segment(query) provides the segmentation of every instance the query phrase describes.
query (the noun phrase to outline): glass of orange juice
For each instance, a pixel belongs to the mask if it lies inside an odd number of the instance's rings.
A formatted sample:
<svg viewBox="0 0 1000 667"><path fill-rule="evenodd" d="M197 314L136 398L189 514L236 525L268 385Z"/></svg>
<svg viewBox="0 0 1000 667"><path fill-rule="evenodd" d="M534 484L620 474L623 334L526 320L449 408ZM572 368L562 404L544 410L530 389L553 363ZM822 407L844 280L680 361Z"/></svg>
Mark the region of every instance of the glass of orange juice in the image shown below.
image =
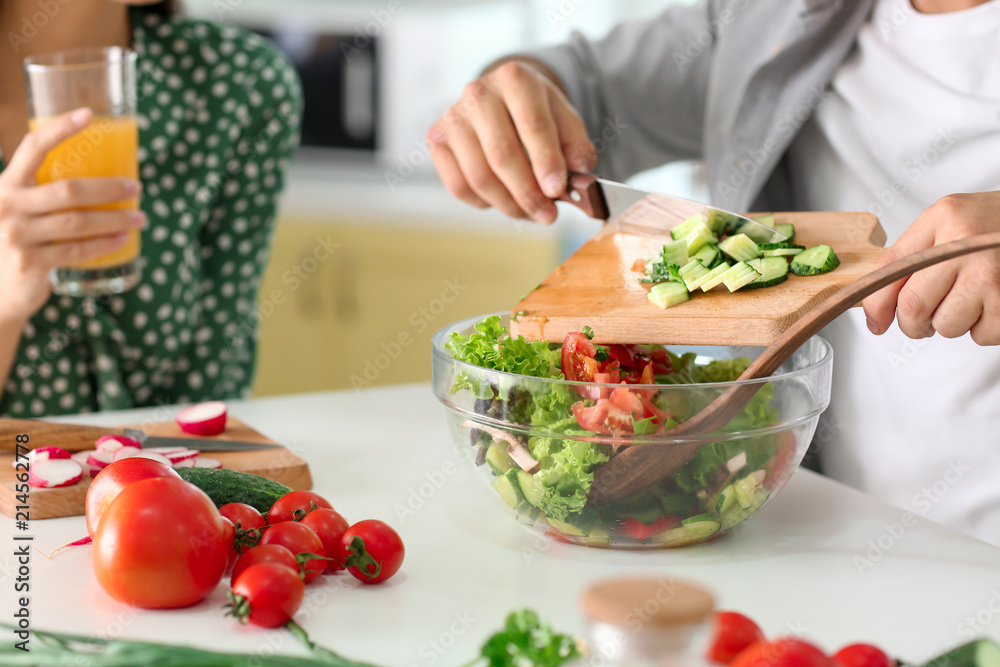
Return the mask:
<svg viewBox="0 0 1000 667"><path fill-rule="evenodd" d="M57 115L82 107L90 107L94 115L89 126L51 150L36 176L39 184L65 179L115 176L138 180L138 129L136 117L136 54L127 48L111 47L66 51L34 56L26 59L24 65L31 129L38 127ZM140 233L135 229L124 246L107 255L72 266L56 268L51 275L54 293L78 296L91 296L123 292L135 286L141 278ZM91 208L100 209L137 209L140 201L136 198Z"/></svg>

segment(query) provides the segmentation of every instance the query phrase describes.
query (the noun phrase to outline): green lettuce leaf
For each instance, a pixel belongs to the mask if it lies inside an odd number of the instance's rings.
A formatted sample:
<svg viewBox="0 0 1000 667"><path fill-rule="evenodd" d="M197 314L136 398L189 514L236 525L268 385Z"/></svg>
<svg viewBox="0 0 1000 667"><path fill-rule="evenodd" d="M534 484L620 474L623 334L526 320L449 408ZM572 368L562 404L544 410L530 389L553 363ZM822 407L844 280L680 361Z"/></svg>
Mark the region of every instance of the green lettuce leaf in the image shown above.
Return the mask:
<svg viewBox="0 0 1000 667"><path fill-rule="evenodd" d="M456 332L452 333L445 345L458 360L487 369L501 371L542 378L563 378L560 366L560 348L552 349L547 341L529 341L522 336L512 337L507 329L501 322L499 316L489 316L474 326L475 331L469 336L464 336Z"/></svg>

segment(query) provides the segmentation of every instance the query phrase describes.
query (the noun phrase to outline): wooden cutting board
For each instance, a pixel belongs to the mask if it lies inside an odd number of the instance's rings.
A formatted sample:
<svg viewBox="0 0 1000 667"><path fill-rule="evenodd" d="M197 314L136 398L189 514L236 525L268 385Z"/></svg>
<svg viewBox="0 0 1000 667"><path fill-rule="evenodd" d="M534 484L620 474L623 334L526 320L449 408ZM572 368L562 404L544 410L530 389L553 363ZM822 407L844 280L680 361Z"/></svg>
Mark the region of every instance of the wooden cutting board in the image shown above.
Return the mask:
<svg viewBox="0 0 1000 667"><path fill-rule="evenodd" d="M511 332L533 339L562 341L567 333L591 326L597 343L657 343L662 344L767 346L804 313L847 284L877 268L887 236L875 216L868 213L775 213L775 222L796 225L795 243L807 246L830 244L842 262L832 273L806 277L791 275L787 281L774 287L730 293L722 286L706 294L698 290L689 301L665 310L655 306L646 299L647 287L638 281L642 274L633 270L635 263L658 255L667 238L623 232L612 224L606 225L512 310Z"/></svg>
<svg viewBox="0 0 1000 667"><path fill-rule="evenodd" d="M203 455L219 459L225 468L251 473L275 480L295 489L309 489L313 486L310 471L306 461L285 447L264 450L223 452L207 452ZM49 489L29 487L30 520L80 515L85 514L85 500L90 478L86 476L81 482L68 487ZM14 516L17 501L15 484L14 453L0 451L0 511L9 516ZM229 416L225 432L211 439L267 443L277 443L237 419ZM191 437L181 431L175 422L146 422L128 427L140 428L150 435L177 437ZM59 442L30 442L32 446L59 445ZM107 428L108 433L121 432L121 428ZM68 446L64 448L80 451L80 446Z"/></svg>

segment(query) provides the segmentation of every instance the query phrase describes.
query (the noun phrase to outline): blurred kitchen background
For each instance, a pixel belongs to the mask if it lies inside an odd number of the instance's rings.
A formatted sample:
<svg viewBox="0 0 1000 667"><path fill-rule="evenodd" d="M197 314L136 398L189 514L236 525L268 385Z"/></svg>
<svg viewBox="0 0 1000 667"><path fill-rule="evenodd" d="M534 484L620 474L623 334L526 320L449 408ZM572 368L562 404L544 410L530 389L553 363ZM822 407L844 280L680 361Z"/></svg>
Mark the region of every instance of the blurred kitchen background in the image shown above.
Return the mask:
<svg viewBox="0 0 1000 667"><path fill-rule="evenodd" d="M302 147L297 153L283 201L270 263L260 293L261 339L254 394L258 396L429 380L430 338L437 329L455 320L511 308L599 227L599 223L561 205L560 221L551 228L513 221L493 211L481 212L453 200L437 179L423 139L429 126L456 100L464 85L496 57L525 47L562 41L573 31L600 37L617 21L654 15L671 0L238 0L185 0L186 11L193 16L233 23L272 37L296 64L304 84L305 110ZM682 196L701 198L703 189L697 165L678 164L637 176L634 182Z"/></svg>

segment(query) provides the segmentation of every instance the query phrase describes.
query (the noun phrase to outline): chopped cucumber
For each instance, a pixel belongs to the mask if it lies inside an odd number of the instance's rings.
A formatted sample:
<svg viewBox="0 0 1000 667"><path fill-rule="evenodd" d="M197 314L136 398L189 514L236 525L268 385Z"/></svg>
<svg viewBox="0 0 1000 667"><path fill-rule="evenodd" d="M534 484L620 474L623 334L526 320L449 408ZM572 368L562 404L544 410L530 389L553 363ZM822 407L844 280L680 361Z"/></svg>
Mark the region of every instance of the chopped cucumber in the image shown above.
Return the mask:
<svg viewBox="0 0 1000 667"><path fill-rule="evenodd" d="M520 493L516 485L516 478L517 470L512 469L491 481L491 485L510 507L516 509L521 502L522 498Z"/></svg>
<svg viewBox="0 0 1000 667"><path fill-rule="evenodd" d="M562 534L572 536L585 537L587 533L576 527L571 524L547 517L547 522L556 530Z"/></svg>
<svg viewBox="0 0 1000 667"><path fill-rule="evenodd" d="M768 227L763 227L759 225L755 225L750 223L745 223L736 230L736 235L744 235L748 237L756 243L763 243L772 242L774 238L774 231Z"/></svg>
<svg viewBox="0 0 1000 667"><path fill-rule="evenodd" d="M718 234L723 234L728 232L731 228L739 219L732 215L724 212L718 209L710 209L706 217L706 223L713 233Z"/></svg>
<svg viewBox="0 0 1000 667"><path fill-rule="evenodd" d="M675 241L683 239L699 224L706 224L707 220L704 214L699 213L689 218L680 224L671 231L671 236Z"/></svg>
<svg viewBox="0 0 1000 667"><path fill-rule="evenodd" d="M713 244L707 244L697 252L691 255L691 258L700 261L706 268L711 269L718 265L722 260L722 255L717 246Z"/></svg>
<svg viewBox="0 0 1000 667"><path fill-rule="evenodd" d="M759 274L745 262L742 261L735 264L720 277L723 284L732 292L749 283L756 279Z"/></svg>
<svg viewBox="0 0 1000 667"><path fill-rule="evenodd" d="M661 253L661 260L664 265L668 266L672 265L683 266L688 262L688 243L683 239L669 243L663 246Z"/></svg>
<svg viewBox="0 0 1000 667"><path fill-rule="evenodd" d="M840 260L830 246L823 244L806 249L793 257L790 268L793 273L800 276L808 276L822 274L833 270L839 266Z"/></svg>
<svg viewBox="0 0 1000 667"><path fill-rule="evenodd" d="M744 261L756 258L760 256L758 249L757 244L745 234L740 233L725 239L719 244L719 249L727 255L737 261Z"/></svg>
<svg viewBox="0 0 1000 667"><path fill-rule="evenodd" d="M502 475L516 465L507 452L507 442L495 441L488 447L485 459L495 475Z"/></svg>
<svg viewBox="0 0 1000 667"><path fill-rule="evenodd" d="M776 231L786 237L786 242L793 242L795 235L795 229L794 225L786 223L779 223L774 226L775 230Z"/></svg>
<svg viewBox="0 0 1000 667"><path fill-rule="evenodd" d="M925 667L1000 667L1000 646L992 640L986 639L981 639L972 641L950 651L926 663Z"/></svg>
<svg viewBox="0 0 1000 667"><path fill-rule="evenodd" d="M704 276L700 285L701 289L706 293L717 286L722 284L726 273L732 268L727 262L723 262Z"/></svg>
<svg viewBox="0 0 1000 667"><path fill-rule="evenodd" d="M688 291L684 284L673 282L665 282L656 284L652 287L647 295L648 300L660 308L664 309L672 307L689 300L690 296Z"/></svg>
<svg viewBox="0 0 1000 667"><path fill-rule="evenodd" d="M547 521L556 529L565 534L575 536L586 536L591 534L602 522L601 516L594 509L585 507L579 514L572 514L566 517L565 521L560 521L547 517Z"/></svg>
<svg viewBox="0 0 1000 667"><path fill-rule="evenodd" d="M651 538L653 542L665 546L679 547L704 541L716 533L722 528L720 522L715 520L702 520L684 524L679 527L668 530Z"/></svg>
<svg viewBox="0 0 1000 667"><path fill-rule="evenodd" d="M747 475L733 484L736 501L741 509L748 509L753 503L755 489L758 487L755 478L751 475Z"/></svg>
<svg viewBox="0 0 1000 667"><path fill-rule="evenodd" d="M775 218L773 213L771 213L758 216L752 218L753 220L773 229L775 229Z"/></svg>
<svg viewBox="0 0 1000 667"><path fill-rule="evenodd" d="M744 508L737 503L732 506L725 512L721 513L720 520L723 530L728 530L744 521L758 511L766 501L769 496L769 492L766 488L761 486L756 489L753 494L752 499L748 507Z"/></svg>
<svg viewBox="0 0 1000 667"><path fill-rule="evenodd" d="M730 484L721 491L716 506L717 510L720 514L725 512L735 505L736 499L734 484Z"/></svg>
<svg viewBox="0 0 1000 667"><path fill-rule="evenodd" d="M679 274L688 290L692 291L698 287L696 285L692 287L692 283L700 278L707 275L709 271L702 262L696 259L692 259L680 269Z"/></svg>
<svg viewBox="0 0 1000 667"><path fill-rule="evenodd" d="M753 289L773 286L781 283L787 280L789 271L788 261L781 257L762 257L764 258L754 259L747 262L748 265L760 274L754 281L744 286L744 289Z"/></svg>
<svg viewBox="0 0 1000 667"><path fill-rule="evenodd" d="M786 257L796 255L805 249L806 246L785 242L773 243L759 244L758 247L763 257Z"/></svg>
<svg viewBox="0 0 1000 667"><path fill-rule="evenodd" d="M517 487L525 501L533 507L537 507L544 493L544 488L531 474L519 469L514 472L516 472L516 479Z"/></svg>
<svg viewBox="0 0 1000 667"><path fill-rule="evenodd" d="M683 238L686 241L688 253L695 253L699 251L707 245L717 243L718 239L707 225L703 223L700 223L695 225L691 231Z"/></svg>

